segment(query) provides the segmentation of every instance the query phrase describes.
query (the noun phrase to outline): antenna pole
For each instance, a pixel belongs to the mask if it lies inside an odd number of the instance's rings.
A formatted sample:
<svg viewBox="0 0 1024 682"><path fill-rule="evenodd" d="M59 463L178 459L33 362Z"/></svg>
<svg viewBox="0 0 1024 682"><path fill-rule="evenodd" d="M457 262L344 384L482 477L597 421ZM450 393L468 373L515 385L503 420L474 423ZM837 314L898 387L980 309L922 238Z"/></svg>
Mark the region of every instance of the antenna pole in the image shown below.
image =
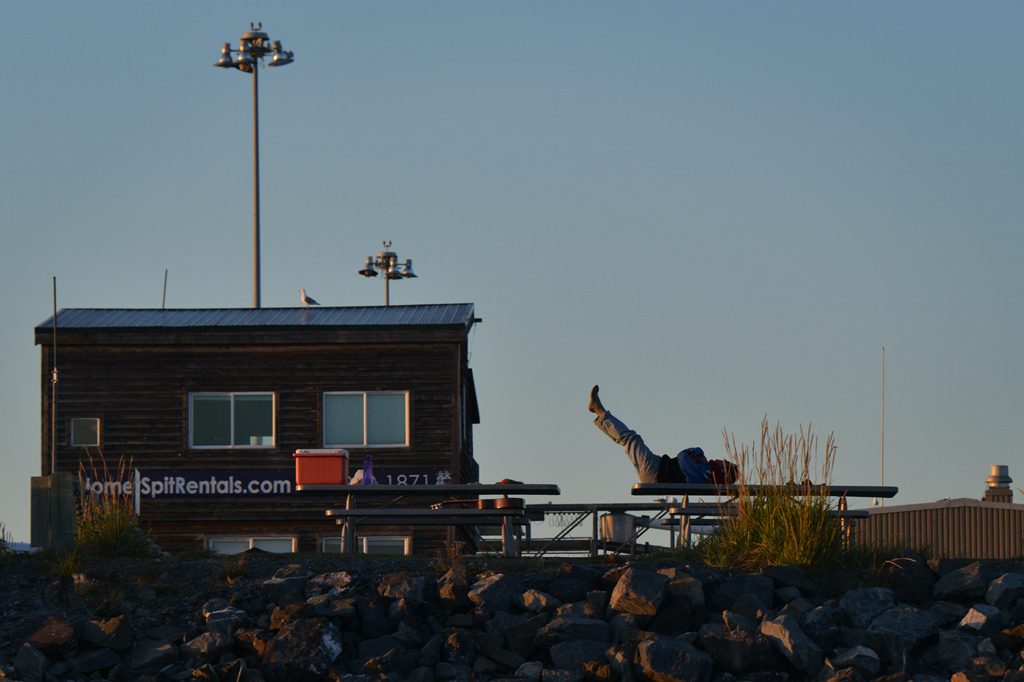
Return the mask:
<svg viewBox="0 0 1024 682"><path fill-rule="evenodd" d="M881 485L884 486L884 405L885 383L885 350L883 346L882 351L882 383L881 406ZM884 506L884 500L881 505Z"/></svg>
<svg viewBox="0 0 1024 682"><path fill-rule="evenodd" d="M53 275L53 360L52 383L51 406L51 450L50 475L52 476L55 472L57 416L56 406L58 377L57 360L57 314L56 291L56 277Z"/></svg>
<svg viewBox="0 0 1024 682"><path fill-rule="evenodd" d="M166 299L167 281L168 271L166 268L165 270L163 286L163 291L162 304L161 309L165 308Z"/></svg>

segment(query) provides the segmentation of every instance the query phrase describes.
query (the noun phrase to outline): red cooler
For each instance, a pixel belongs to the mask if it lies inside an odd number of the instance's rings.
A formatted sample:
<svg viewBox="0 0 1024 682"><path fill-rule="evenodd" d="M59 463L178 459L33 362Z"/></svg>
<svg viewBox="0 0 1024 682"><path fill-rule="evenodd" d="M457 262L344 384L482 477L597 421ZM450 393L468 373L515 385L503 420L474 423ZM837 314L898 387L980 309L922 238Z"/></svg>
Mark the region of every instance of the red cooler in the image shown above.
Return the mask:
<svg viewBox="0 0 1024 682"><path fill-rule="evenodd" d="M348 469L348 452L343 449L316 449L312 450L299 450L294 453L295 463L296 485L332 485L347 484L349 480Z"/></svg>

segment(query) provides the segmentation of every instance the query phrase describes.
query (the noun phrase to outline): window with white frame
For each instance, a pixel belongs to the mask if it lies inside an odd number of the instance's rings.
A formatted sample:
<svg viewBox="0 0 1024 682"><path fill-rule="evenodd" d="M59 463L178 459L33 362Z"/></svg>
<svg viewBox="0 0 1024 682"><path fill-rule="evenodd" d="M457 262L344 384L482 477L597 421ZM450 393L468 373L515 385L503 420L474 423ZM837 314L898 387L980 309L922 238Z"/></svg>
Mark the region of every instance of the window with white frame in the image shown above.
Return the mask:
<svg viewBox="0 0 1024 682"><path fill-rule="evenodd" d="M71 445L78 447L99 446L100 442L100 420L97 418L73 418L71 421Z"/></svg>
<svg viewBox="0 0 1024 682"><path fill-rule="evenodd" d="M324 394L323 410L324 432L324 447L365 446L405 446L409 444L408 432L409 392L332 392Z"/></svg>
<svg viewBox="0 0 1024 682"><path fill-rule="evenodd" d="M411 555L413 547L413 536L360 536L357 541L358 552L365 554L382 554ZM342 553L342 541L340 537L325 537L322 541L322 552L327 553Z"/></svg>
<svg viewBox="0 0 1024 682"><path fill-rule="evenodd" d="M273 553L291 553L295 551L295 538L286 536L256 537L211 537L207 538L207 544L209 549L222 554L236 554L252 549L258 549Z"/></svg>
<svg viewBox="0 0 1024 682"><path fill-rule="evenodd" d="M275 397L273 393L195 393L190 395L190 448L203 448L273 447L275 443Z"/></svg>

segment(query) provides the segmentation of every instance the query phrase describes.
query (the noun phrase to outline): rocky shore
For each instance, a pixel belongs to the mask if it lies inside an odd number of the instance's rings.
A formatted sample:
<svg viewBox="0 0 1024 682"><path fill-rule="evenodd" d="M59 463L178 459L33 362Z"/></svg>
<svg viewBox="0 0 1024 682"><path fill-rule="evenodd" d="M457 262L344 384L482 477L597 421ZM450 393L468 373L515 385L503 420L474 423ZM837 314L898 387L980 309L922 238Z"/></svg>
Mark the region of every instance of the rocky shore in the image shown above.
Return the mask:
<svg viewBox="0 0 1024 682"><path fill-rule="evenodd" d="M447 570L426 559L309 558L251 554L235 559L91 560L72 580L43 576L36 561L15 561L0 569L0 677L18 680L189 680L215 682L273 682L338 679L425 682L512 680L520 682L697 682L833 680L837 682L895 681L1024 682L1024 567L930 561L908 552L868 585L863 577L841 571L819 582L794 567L770 567L752 575L720 571L698 564L661 562L597 563L467 558Z"/></svg>

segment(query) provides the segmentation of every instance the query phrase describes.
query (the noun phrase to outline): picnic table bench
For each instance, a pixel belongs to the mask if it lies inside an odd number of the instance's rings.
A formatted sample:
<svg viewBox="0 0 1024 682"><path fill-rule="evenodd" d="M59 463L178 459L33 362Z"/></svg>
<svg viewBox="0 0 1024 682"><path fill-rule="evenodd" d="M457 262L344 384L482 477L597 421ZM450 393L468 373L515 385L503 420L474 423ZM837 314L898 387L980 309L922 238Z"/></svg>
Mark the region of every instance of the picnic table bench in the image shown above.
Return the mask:
<svg viewBox="0 0 1024 682"><path fill-rule="evenodd" d="M592 527L587 549L592 557L598 557L599 527L601 513L618 514L636 511L645 511L654 512L653 520L661 519L667 512L668 504L660 502L602 503L548 503L526 505L529 515L541 515L541 521L544 515L564 515L568 519L566 524L554 537L536 539L529 537L530 542L538 545L532 551L537 556L543 556L546 552L558 550L566 541L572 532L590 518ZM619 543L623 548L632 542ZM638 533L630 540L635 541Z"/></svg>
<svg viewBox="0 0 1024 682"><path fill-rule="evenodd" d="M498 508L472 508L443 506L447 502L462 503L481 496L513 497L531 495L560 495L558 485L517 483L501 484L470 483L466 484L364 485L360 484L330 485L296 485L297 491L328 493L336 493L345 497L345 508L327 508L324 513L342 526L342 543L343 551L352 553L356 552L355 535L357 526L379 525L462 526L502 526L502 552L509 556L519 556L519 550L515 530L517 524L525 523L528 517L526 506ZM372 499L385 500L377 507L357 508L358 499ZM407 499L414 500L415 505L393 506Z"/></svg>

